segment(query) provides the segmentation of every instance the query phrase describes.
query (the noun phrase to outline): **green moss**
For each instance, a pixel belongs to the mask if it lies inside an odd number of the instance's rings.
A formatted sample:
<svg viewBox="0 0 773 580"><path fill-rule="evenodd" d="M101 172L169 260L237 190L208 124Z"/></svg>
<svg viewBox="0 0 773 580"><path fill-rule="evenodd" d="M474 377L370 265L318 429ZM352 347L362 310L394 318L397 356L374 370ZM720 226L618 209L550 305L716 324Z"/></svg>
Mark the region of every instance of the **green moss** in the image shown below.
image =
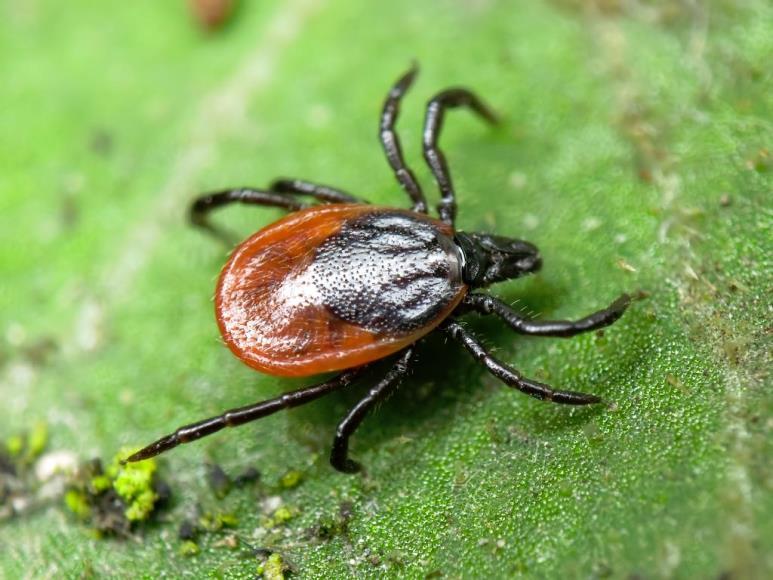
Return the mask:
<svg viewBox="0 0 773 580"><path fill-rule="evenodd" d="M48 427L46 423L38 420L34 425L30 433L27 444L28 454L30 460L38 457L44 450L48 442Z"/></svg>
<svg viewBox="0 0 773 580"><path fill-rule="evenodd" d="M183 556L188 557L195 556L199 554L201 550L199 546L196 542L190 540L186 540L180 545L179 549L179 553Z"/></svg>
<svg viewBox="0 0 773 580"><path fill-rule="evenodd" d="M146 490L133 497L133 498L127 507L125 514L129 521L142 521L148 519L154 508L157 496L152 490Z"/></svg>
<svg viewBox="0 0 773 580"><path fill-rule="evenodd" d="M152 512L156 501L158 497L153 488L154 478L158 466L156 460L152 459L139 462L123 464L119 461L136 450L122 449L114 458L106 473L112 481L112 487L124 501L126 505L125 515L129 521L141 521L147 519Z"/></svg>
<svg viewBox="0 0 773 580"><path fill-rule="evenodd" d="M298 470L290 470L284 474L280 480L280 486L286 489L291 489L297 487L301 482L303 478L303 474Z"/></svg>
<svg viewBox="0 0 773 580"><path fill-rule="evenodd" d="M66 505L69 510L79 518L84 520L88 519L91 514L91 509L89 505L88 497L84 492L72 489L65 492L64 499Z"/></svg>
<svg viewBox="0 0 773 580"><path fill-rule="evenodd" d="M5 439L5 448L8 455L19 470L25 470L30 467L35 460L40 456L45 449L48 442L48 427L46 423L42 421L35 422L30 430L11 435Z"/></svg>
<svg viewBox="0 0 773 580"><path fill-rule="evenodd" d="M239 519L235 514L226 512L219 512L215 513L207 513L201 516L198 522L200 527L205 530L211 532L219 531L225 528L233 528L239 525Z"/></svg>
<svg viewBox="0 0 773 580"><path fill-rule="evenodd" d="M77 471L68 478L64 501L68 508L101 535L125 535L131 530L133 525L148 520L155 511L159 497L155 490L157 465L154 461L148 461L137 464L122 465L119 460L127 455L126 450L122 450L113 459L107 469L103 470L101 461L96 459L81 465Z"/></svg>
<svg viewBox="0 0 773 580"><path fill-rule="evenodd" d="M285 523L290 520L293 516L292 510L285 506L282 506L274 512L273 517L273 521L275 525L279 525Z"/></svg>
<svg viewBox="0 0 773 580"><path fill-rule="evenodd" d="M24 449L25 445L24 437L20 435L13 435L6 440L6 448L8 453L12 458L20 456Z"/></svg>
<svg viewBox="0 0 773 580"><path fill-rule="evenodd" d="M94 476L91 480L91 486L94 491L98 493L105 491L111 487L112 483L111 479L107 475L102 474Z"/></svg>
<svg viewBox="0 0 773 580"><path fill-rule="evenodd" d="M222 528L223 527L227 527L232 528L238 526L239 520L237 516L231 513L220 513L217 518Z"/></svg>
<svg viewBox="0 0 773 580"><path fill-rule="evenodd" d="M284 573L286 569L281 555L277 553L272 553L263 564L258 567L258 574L262 575L263 578L267 580L284 580L285 576Z"/></svg>

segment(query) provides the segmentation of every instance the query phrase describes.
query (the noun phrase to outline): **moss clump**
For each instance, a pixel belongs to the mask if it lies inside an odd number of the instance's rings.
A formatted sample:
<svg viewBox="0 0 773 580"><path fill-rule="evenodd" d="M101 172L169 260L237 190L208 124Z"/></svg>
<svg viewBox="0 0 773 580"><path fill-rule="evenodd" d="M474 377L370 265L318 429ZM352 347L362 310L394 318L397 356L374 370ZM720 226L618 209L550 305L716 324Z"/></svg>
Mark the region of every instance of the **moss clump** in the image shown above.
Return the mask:
<svg viewBox="0 0 773 580"><path fill-rule="evenodd" d="M125 511L125 515L129 521L141 521L147 519L153 511L157 496L153 491L148 490L142 492L135 496L130 504Z"/></svg>
<svg viewBox="0 0 773 580"><path fill-rule="evenodd" d="M181 545L179 549L180 555L189 557L197 555L201 552L199 545L195 542L191 540L185 540Z"/></svg>
<svg viewBox="0 0 773 580"><path fill-rule="evenodd" d="M299 514L298 508L285 506L280 506L274 511L270 517L263 517L261 523L263 527L269 530L285 524Z"/></svg>
<svg viewBox="0 0 773 580"><path fill-rule="evenodd" d="M41 422L37 422L33 427L27 439L27 453L30 459L33 459L39 456L45 448L48 442L48 428L46 423Z"/></svg>
<svg viewBox="0 0 773 580"><path fill-rule="evenodd" d="M301 482L303 478L303 474L298 470L290 470L281 477L280 482L280 486L285 489L291 489L297 487Z"/></svg>
<svg viewBox="0 0 773 580"><path fill-rule="evenodd" d="M277 524L281 524L286 522L292 519L293 515L291 510L287 506L283 506L276 510L273 516L274 520Z"/></svg>
<svg viewBox="0 0 773 580"><path fill-rule="evenodd" d="M284 573L288 568L281 555L277 553L273 553L268 556L265 562L258 566L257 573L267 580L284 580L285 576Z"/></svg>
<svg viewBox="0 0 773 580"><path fill-rule="evenodd" d="M43 453L48 443L48 425L43 422L37 422L29 429L9 436L0 440L0 522L20 515L35 508L43 500L42 496L50 497L51 489L58 489L56 483L47 487L43 484L52 479L63 466L57 464L67 461L61 457L53 457L39 465L38 460ZM78 498L70 498L74 505Z"/></svg>
<svg viewBox="0 0 773 580"><path fill-rule="evenodd" d="M112 459L108 469L103 469L101 460L95 459L81 466L69 481L67 490L64 497L65 504L70 511L101 534L122 535L127 534L135 523L148 520L157 508L162 496L157 490L167 487L157 477L158 464L154 459L136 463L121 464L121 458L126 457L128 450L122 450Z"/></svg>
<svg viewBox="0 0 773 580"><path fill-rule="evenodd" d="M113 488L126 504L125 515L129 521L139 521L146 520L152 512L158 497L154 489L154 477L157 470L157 460L151 459L134 463L120 464L120 458L125 457L125 449L114 458L107 472L107 476L112 482Z"/></svg>
<svg viewBox="0 0 773 580"><path fill-rule="evenodd" d="M95 492L100 492L105 491L111 487L112 483L109 477L103 474L95 475L91 480L91 486Z"/></svg>
<svg viewBox="0 0 773 580"><path fill-rule="evenodd" d="M29 466L42 454L48 442L48 428L46 423L40 422L36 422L28 433L16 434L12 435L6 439L5 444L6 451L9 457L13 459L20 467Z"/></svg>
<svg viewBox="0 0 773 580"><path fill-rule="evenodd" d="M200 528L209 532L214 532L222 530L224 528L233 528L237 526L239 522L238 518L234 514L225 512L214 513L206 513L199 518L198 523Z"/></svg>
<svg viewBox="0 0 773 580"><path fill-rule="evenodd" d="M91 508L89 504L88 495L82 491L75 489L70 489L65 493L64 498L65 503L68 509L78 517L81 519L88 519L91 514Z"/></svg>
<svg viewBox="0 0 773 580"><path fill-rule="evenodd" d="M24 447L24 439L21 435L13 435L6 440L6 448L9 456L13 458L20 456L22 451Z"/></svg>

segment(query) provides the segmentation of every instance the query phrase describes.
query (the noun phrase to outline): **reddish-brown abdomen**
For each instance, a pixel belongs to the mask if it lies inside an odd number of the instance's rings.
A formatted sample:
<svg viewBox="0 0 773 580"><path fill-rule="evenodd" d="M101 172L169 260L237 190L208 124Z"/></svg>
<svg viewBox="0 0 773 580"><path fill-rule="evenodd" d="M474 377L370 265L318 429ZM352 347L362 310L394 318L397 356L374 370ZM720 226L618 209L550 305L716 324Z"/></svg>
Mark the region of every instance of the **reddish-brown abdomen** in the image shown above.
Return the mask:
<svg viewBox="0 0 773 580"><path fill-rule="evenodd" d="M392 354L429 332L458 305L466 290L461 278L458 254L449 226L420 214L403 210L351 204L317 206L291 214L258 232L237 247L221 274L216 295L216 314L221 333L234 354L250 366L273 375L302 376L355 367Z"/></svg>

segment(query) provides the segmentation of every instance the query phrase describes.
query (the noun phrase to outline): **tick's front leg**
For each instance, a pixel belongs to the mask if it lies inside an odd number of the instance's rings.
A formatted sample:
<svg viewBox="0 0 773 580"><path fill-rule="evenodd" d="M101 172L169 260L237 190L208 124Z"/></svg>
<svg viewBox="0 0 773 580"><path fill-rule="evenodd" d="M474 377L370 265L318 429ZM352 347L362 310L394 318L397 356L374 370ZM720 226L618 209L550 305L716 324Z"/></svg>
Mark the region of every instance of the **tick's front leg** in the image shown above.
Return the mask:
<svg viewBox="0 0 773 580"><path fill-rule="evenodd" d="M575 321L557 320L531 320L523 317L502 301L489 295L472 293L466 296L462 303L461 308L465 311L469 310L488 315L493 314L501 319L517 332L529 335L553 337L570 337L609 326L621 317L632 301L628 294L622 295L606 308L593 313L581 319Z"/></svg>

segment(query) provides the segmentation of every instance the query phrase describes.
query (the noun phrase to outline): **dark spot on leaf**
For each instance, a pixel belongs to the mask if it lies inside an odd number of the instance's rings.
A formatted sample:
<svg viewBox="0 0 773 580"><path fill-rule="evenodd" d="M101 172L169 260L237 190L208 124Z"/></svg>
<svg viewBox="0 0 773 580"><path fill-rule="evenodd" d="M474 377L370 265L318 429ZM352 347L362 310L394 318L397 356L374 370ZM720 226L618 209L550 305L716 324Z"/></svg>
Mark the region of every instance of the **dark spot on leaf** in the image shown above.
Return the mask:
<svg viewBox="0 0 773 580"><path fill-rule="evenodd" d="M210 488L214 494L218 499L223 499L230 491L232 482L223 469L218 464L206 464L207 474L207 481Z"/></svg>
<svg viewBox="0 0 773 580"><path fill-rule="evenodd" d="M195 540L198 535L200 531L194 522L186 519L180 525L178 532L178 538L181 540Z"/></svg>
<svg viewBox="0 0 773 580"><path fill-rule="evenodd" d="M238 475L236 477L234 480L234 484L238 487L243 487L249 484L256 482L260 479L261 475L260 471L253 467L248 467Z"/></svg>

